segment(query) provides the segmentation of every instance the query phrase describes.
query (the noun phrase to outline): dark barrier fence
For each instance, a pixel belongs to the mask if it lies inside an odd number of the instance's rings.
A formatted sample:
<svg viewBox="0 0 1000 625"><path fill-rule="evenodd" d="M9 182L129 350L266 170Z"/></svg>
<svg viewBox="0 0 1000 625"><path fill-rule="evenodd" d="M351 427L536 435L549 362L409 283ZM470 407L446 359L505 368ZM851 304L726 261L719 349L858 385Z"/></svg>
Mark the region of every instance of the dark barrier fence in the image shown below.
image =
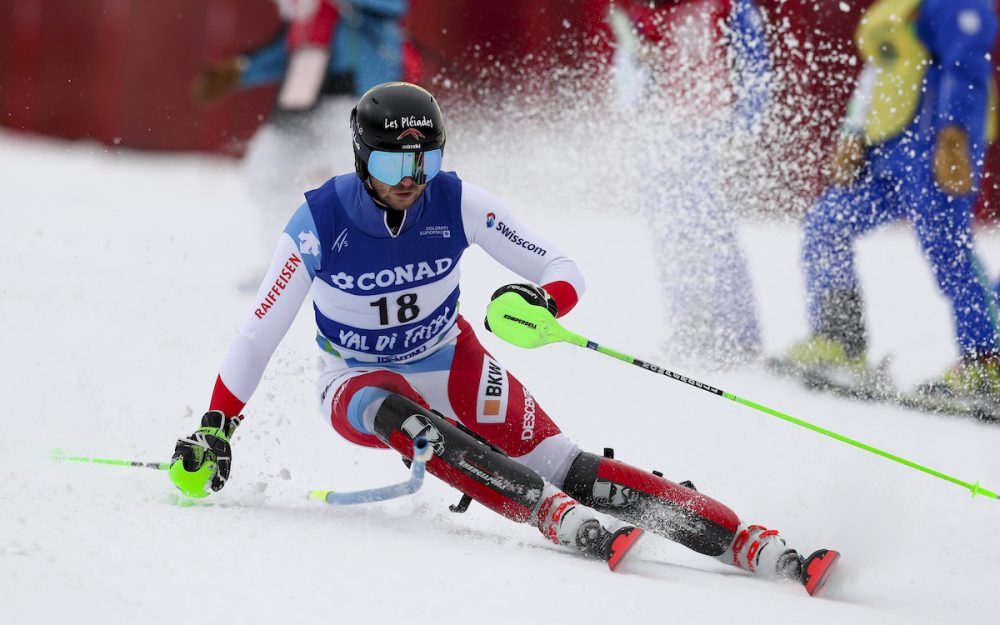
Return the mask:
<svg viewBox="0 0 1000 625"><path fill-rule="evenodd" d="M197 108L188 96L188 85L205 58L221 57L243 47L268 39L278 24L277 10L269 0L172 0L161 2L138 0L1 0L0 5L0 109L3 125L17 129L68 138L90 138L109 144L141 149L240 152L240 142L250 135L271 101L271 94L260 91L241 95L209 108Z"/></svg>
<svg viewBox="0 0 1000 625"><path fill-rule="evenodd" d="M277 8L270 0L0 0L0 124L13 129L72 139L86 138L133 149L204 151L238 155L270 107L275 90L264 88L239 93L209 107L197 107L188 96L191 79L206 60L222 58L269 40L280 26ZM420 59L419 77L422 82L445 79L462 86L478 80L523 80L530 72L510 74L490 70L498 65L541 63L589 64L590 71L603 72L611 51L609 30L605 18L611 0L413 0L404 26ZM759 0L772 22L782 26L777 63L797 82L785 87L809 94L811 103L839 118L851 83L841 77L857 71L830 51L854 49L849 42L861 10L873 0ZM987 181L978 214L994 218L1000 195L995 173L1000 172L1000 153L994 148L989 156ZM828 142L829 133L817 128L807 140ZM509 83L492 87L510 89Z"/></svg>

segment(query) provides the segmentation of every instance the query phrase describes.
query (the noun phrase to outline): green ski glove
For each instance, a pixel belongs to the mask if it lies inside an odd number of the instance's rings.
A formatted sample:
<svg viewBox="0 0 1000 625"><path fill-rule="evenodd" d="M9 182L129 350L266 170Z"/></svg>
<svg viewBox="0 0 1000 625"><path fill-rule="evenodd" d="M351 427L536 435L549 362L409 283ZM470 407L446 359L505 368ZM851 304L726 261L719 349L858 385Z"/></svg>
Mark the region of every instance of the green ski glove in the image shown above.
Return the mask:
<svg viewBox="0 0 1000 625"><path fill-rule="evenodd" d="M202 498L223 488L230 474L231 460L231 448L230 441L242 417L229 419L220 410L206 412L202 418L201 427L188 438L179 439L176 444L169 471L170 480L184 495L194 498Z"/></svg>
<svg viewBox="0 0 1000 625"><path fill-rule="evenodd" d="M488 306L485 324L486 328L502 339L523 348L534 348L563 339L566 333L556 321L557 307L555 301L542 288L529 284L512 284L501 287L494 293Z"/></svg>

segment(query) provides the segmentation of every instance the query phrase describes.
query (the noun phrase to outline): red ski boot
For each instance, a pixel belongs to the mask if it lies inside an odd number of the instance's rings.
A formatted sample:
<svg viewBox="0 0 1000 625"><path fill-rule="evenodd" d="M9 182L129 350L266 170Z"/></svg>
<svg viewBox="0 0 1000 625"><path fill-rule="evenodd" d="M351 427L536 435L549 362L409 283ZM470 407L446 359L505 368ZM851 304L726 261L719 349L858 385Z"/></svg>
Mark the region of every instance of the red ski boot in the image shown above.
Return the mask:
<svg viewBox="0 0 1000 625"><path fill-rule="evenodd" d="M725 552L718 559L766 578L789 580L802 583L811 596L815 596L822 590L833 567L840 555L837 551L825 549L818 550L807 558L803 558L795 549L787 547L784 540L777 531L767 529L759 525L752 525L740 528L731 547Z"/></svg>

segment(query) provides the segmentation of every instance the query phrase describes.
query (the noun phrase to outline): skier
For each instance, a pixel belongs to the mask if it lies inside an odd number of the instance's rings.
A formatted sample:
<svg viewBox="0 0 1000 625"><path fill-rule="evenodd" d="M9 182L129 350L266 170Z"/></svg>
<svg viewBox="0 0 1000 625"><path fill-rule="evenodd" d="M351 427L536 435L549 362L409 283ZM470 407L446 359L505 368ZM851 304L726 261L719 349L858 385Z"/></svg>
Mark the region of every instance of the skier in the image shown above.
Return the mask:
<svg viewBox="0 0 1000 625"><path fill-rule="evenodd" d="M620 8L613 4L611 20L616 39L613 72L616 101L629 120L637 120L636 145L630 152L637 158L642 207L653 233L666 316L668 350L675 359L692 356L715 367L735 364L757 356L761 345L755 294L738 237L738 209L724 190L744 172L732 171L738 162L748 162L757 135L761 132L770 89L770 66L764 21L755 0L627 0Z"/></svg>
<svg viewBox="0 0 1000 625"><path fill-rule="evenodd" d="M966 397L1000 402L1000 370L995 333L995 294L982 281L973 250L972 214L987 144L995 134L995 90L991 57L997 31L997 18L992 0L881 0L870 7L857 29L856 44L866 62L854 91L831 162L832 184L805 217L804 263L811 336L791 348L780 364L800 373L847 379L859 389L880 382L881 374L867 363L863 303L854 265L853 245L856 238L880 225L909 217L941 290L951 300L961 360L938 380L918 388L918 396L928 400Z"/></svg>
<svg viewBox="0 0 1000 625"><path fill-rule="evenodd" d="M399 23L408 8L408 0L278 0L284 25L272 41L247 53L206 65L191 87L196 100L207 105L234 91L280 83L280 88L268 121L255 135L247 149L245 170L248 186L262 217L260 221L267 251L273 249L273 236L288 220L287 206L294 206L301 190L321 183L333 173L351 167L348 159L338 159L329 147L349 140L349 130L343 123L358 97L373 85L403 78L404 48ZM260 276L254 277L253 288Z"/></svg>
<svg viewBox="0 0 1000 625"><path fill-rule="evenodd" d="M347 441L412 456L414 437L424 434L435 446L426 470L483 505L515 521L534 524L549 540L612 563L638 534L630 525L613 532L602 526L590 507L655 532L697 551L765 577L803 581L810 593L818 591L838 553L821 549L805 560L775 531L742 523L730 509L695 490L605 456L582 451L553 421L530 392L481 346L468 322L459 313L459 260L472 243L533 284L509 284L498 289L493 298L512 293L559 316L570 312L583 292L584 280L576 264L550 242L516 218L503 203L483 189L441 169L446 133L442 114L432 94L414 84L397 82L378 85L365 94L350 115L356 172L337 176L309 193L285 229L264 282L221 367L208 411L194 435L178 440L169 473L173 483L195 498L223 488L230 474L232 436L270 358L309 292L313 300L323 367L318 384L322 412Z"/></svg>

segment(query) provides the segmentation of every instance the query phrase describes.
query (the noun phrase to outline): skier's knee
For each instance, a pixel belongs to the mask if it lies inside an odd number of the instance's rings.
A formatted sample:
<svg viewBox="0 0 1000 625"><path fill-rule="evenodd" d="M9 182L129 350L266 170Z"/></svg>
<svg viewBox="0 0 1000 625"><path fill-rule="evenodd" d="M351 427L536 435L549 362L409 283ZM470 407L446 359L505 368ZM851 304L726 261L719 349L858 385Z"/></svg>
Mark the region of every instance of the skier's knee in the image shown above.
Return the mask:
<svg viewBox="0 0 1000 625"><path fill-rule="evenodd" d="M713 556L722 554L731 546L740 522L735 513L724 505L690 488L675 483L659 475L641 470L610 458L583 451L572 463L564 484L564 492L584 504L655 532L700 553Z"/></svg>
<svg viewBox="0 0 1000 625"><path fill-rule="evenodd" d="M545 483L538 474L469 434L439 415L394 392L382 398L373 422L374 434L384 443L406 457L412 457L413 441L418 435L424 436L433 447L434 455L426 465L429 472L481 504L515 521L524 522L529 520L542 495Z"/></svg>
<svg viewBox="0 0 1000 625"><path fill-rule="evenodd" d="M374 419L385 397L391 394L390 391L377 387L364 387L355 392L348 403L346 412L348 421L355 429L366 434L374 434Z"/></svg>
<svg viewBox="0 0 1000 625"><path fill-rule="evenodd" d="M351 442L366 446L383 447L383 443L374 435L374 418L386 396L392 393L398 393L426 407L426 403L417 391L399 374L386 371L376 371L354 376L337 387L330 401L331 422L335 430Z"/></svg>

